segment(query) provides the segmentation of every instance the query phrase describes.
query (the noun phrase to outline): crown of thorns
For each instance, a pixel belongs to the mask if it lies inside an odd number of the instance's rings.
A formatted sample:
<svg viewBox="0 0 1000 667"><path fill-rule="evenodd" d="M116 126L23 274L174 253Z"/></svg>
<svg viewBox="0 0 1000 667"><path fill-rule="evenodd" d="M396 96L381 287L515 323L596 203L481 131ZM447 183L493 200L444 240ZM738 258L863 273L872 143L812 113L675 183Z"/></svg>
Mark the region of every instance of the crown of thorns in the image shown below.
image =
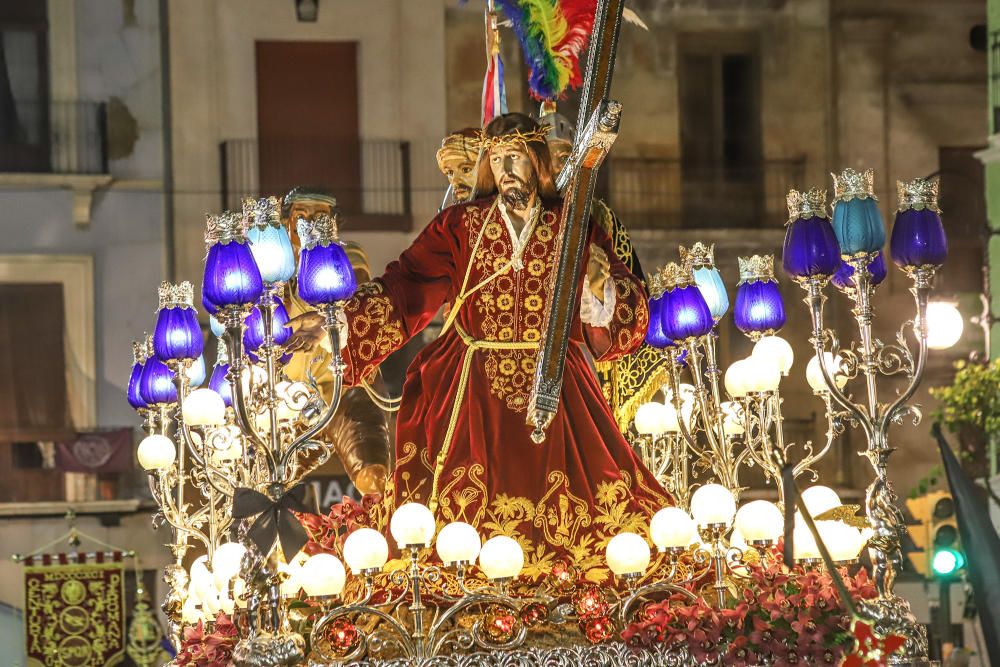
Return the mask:
<svg viewBox="0 0 1000 667"><path fill-rule="evenodd" d="M537 128L531 130L525 131L514 129L498 136L492 137L487 135L485 131L481 131L478 139L479 145L485 153L495 148L521 142L525 143L538 142L545 143L548 128Z"/></svg>

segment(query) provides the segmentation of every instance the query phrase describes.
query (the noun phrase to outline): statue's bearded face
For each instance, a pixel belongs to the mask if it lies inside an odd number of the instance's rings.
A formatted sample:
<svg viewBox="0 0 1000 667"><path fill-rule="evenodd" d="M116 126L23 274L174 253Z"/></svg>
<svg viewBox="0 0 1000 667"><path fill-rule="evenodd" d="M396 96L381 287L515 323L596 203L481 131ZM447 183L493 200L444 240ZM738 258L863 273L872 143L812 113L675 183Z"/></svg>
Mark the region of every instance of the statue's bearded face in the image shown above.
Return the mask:
<svg viewBox="0 0 1000 667"><path fill-rule="evenodd" d="M471 198L475 185L475 155L471 156L467 154L456 154L441 158L439 165L440 169L447 179L452 189L453 196L455 201L465 201Z"/></svg>
<svg viewBox="0 0 1000 667"><path fill-rule="evenodd" d="M498 190L506 205L518 211L526 210L537 192L538 178L533 163L523 142L515 142L494 147L490 153L489 164Z"/></svg>

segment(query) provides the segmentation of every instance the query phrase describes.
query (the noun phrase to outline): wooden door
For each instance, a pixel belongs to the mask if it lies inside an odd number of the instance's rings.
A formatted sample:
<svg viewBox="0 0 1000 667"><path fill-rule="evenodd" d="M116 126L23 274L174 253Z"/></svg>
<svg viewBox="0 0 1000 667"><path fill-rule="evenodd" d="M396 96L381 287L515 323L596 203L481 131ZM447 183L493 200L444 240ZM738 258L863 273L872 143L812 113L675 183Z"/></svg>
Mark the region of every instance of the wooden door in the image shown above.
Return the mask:
<svg viewBox="0 0 1000 667"><path fill-rule="evenodd" d="M357 65L357 44L352 42L257 41L256 46L259 175L261 194L282 195L297 185L318 186L328 189L337 197L339 206L346 212L361 212L361 150L359 136Z"/></svg>

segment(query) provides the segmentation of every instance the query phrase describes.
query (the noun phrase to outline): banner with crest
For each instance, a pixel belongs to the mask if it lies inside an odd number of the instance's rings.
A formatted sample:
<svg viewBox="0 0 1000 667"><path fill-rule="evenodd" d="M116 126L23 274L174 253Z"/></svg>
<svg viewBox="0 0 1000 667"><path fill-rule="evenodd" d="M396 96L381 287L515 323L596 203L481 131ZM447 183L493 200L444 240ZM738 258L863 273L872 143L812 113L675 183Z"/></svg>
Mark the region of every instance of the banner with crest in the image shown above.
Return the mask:
<svg viewBox="0 0 1000 667"><path fill-rule="evenodd" d="M125 612L124 578L120 552L106 554L98 551L94 562L88 564L86 556L71 554L45 555L27 559L24 574L25 597L24 618L28 667L108 667L120 664L123 659L125 648L124 630Z"/></svg>

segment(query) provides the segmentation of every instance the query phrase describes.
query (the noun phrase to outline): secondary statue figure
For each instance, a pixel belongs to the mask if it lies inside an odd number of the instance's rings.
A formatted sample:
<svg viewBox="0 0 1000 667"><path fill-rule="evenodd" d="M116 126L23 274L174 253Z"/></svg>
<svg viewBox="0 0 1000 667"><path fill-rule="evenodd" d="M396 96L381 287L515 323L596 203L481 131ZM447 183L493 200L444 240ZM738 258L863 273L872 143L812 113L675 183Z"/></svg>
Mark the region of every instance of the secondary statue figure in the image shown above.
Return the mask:
<svg viewBox="0 0 1000 667"><path fill-rule="evenodd" d="M582 348L586 344L596 360L611 360L634 351L644 339L648 317L645 287L616 256L602 227L591 224L586 273L579 276L580 303L566 365L561 408L544 444L533 443L525 419L545 314L550 308L549 280L556 267L561 202L555 189L544 129L523 114L507 114L492 121L485 130L475 200L442 210L382 277L362 285L347 305L346 381L352 385L372 376L383 359L424 328L446 302L450 305L442 335L416 356L407 373L397 425L396 466L386 494L395 507L410 500L429 505L440 521L464 521L475 525L485 537L503 533L518 540L526 552L526 575L541 574L561 554L568 554L584 570L600 569L607 540L622 530L642 531L652 513L671 502L620 433Z"/></svg>

